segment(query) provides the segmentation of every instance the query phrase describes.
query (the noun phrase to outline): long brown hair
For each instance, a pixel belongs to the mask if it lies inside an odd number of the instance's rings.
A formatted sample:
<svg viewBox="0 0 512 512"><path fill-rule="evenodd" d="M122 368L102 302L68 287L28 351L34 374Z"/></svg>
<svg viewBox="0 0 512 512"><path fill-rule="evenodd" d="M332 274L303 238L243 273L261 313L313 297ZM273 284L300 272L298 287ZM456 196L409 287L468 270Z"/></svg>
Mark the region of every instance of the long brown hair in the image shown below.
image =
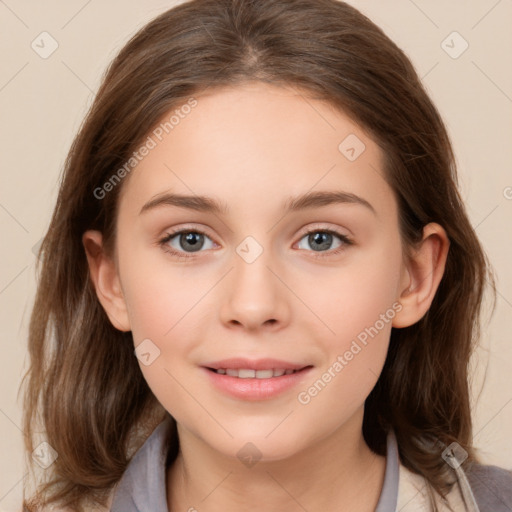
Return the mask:
<svg viewBox="0 0 512 512"><path fill-rule="evenodd" d="M35 495L24 502L27 508L52 503L82 511L86 503L106 504L108 493L120 479L132 455L166 413L146 384L136 359L131 334L115 330L100 305L91 282L81 236L88 228L102 231L107 251L114 250L118 197L126 178L100 199L96 193L126 162L164 114L209 88L232 86L251 79L290 86L342 109L370 133L385 155L385 176L398 201L404 254L421 239L422 227L433 221L444 226L451 243L444 275L428 314L409 328L392 329L389 352L382 374L366 401L362 433L371 449L384 456L386 435L391 428L396 434L401 462L412 471L424 476L434 492L444 495L450 489L451 469L441 456L442 448L455 441L469 453L465 464L478 462L473 446L467 363L479 336L481 307L486 280L495 288L491 268L470 223L458 191L454 158L446 129L408 58L377 26L350 5L334 0L192 0L168 10L140 30L124 47L109 66L96 97L72 145L66 161L57 203L39 254L39 282L29 330L30 366L25 377L24 429L27 454L33 451L38 427L44 430L48 444L59 454Z"/></svg>

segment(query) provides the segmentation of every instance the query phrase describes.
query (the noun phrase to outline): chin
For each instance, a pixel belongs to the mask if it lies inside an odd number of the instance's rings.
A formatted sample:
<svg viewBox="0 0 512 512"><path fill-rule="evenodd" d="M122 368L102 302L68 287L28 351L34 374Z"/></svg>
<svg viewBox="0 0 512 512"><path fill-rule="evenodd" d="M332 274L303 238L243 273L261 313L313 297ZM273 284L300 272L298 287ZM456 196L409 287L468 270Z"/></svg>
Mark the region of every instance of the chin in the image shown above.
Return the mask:
<svg viewBox="0 0 512 512"><path fill-rule="evenodd" d="M266 437L272 429L269 429L264 433L259 432L255 433L253 428L246 431L231 431L233 438L228 438L226 435L222 440L218 439L214 440L209 444L215 449L229 457L236 456L243 464L243 459L256 460L260 462L268 462L285 460L297 454L302 449L306 447L303 444L305 440L303 436L292 434L285 429L279 433L275 432Z"/></svg>

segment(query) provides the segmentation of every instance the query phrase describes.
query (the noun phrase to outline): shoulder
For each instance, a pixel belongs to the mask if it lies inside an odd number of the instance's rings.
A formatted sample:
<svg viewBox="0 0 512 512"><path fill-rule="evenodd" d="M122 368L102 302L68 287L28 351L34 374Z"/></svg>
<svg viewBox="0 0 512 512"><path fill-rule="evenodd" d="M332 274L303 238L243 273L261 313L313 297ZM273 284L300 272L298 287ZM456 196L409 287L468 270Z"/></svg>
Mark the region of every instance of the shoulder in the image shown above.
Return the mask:
<svg viewBox="0 0 512 512"><path fill-rule="evenodd" d="M396 510L402 512L432 512L434 508L431 500L434 499L438 512L458 511L469 511L474 512L476 508L467 508L461 489L459 485L454 485L449 493L443 498L436 493L430 494L427 481L423 476L413 472L400 463L399 470L399 480L398 497Z"/></svg>
<svg viewBox="0 0 512 512"><path fill-rule="evenodd" d="M464 468L463 473L458 473L458 485L454 486L445 499L435 496L436 504L440 510L444 511L447 504L454 510L479 510L483 512L512 512L512 472L496 466L474 463ZM431 510L424 477L412 472L400 463L400 479L398 503L397 510L404 512L424 510Z"/></svg>
<svg viewBox="0 0 512 512"><path fill-rule="evenodd" d="M174 420L169 416L160 423L137 451L130 461L121 479L115 487L110 503L112 512L136 512L140 510L167 510L166 497L166 462L169 452L168 447L169 435Z"/></svg>
<svg viewBox="0 0 512 512"><path fill-rule="evenodd" d="M486 465L475 463L464 470L476 501L482 510L491 510L494 512L512 512L512 471L492 465Z"/></svg>

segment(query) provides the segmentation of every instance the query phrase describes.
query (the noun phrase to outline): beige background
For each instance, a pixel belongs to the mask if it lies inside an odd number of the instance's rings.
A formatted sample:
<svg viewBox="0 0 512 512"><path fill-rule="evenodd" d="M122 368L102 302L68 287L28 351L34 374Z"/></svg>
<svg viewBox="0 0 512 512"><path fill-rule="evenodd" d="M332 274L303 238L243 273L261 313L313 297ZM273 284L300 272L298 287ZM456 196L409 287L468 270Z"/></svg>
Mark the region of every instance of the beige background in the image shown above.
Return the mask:
<svg viewBox="0 0 512 512"><path fill-rule="evenodd" d="M56 196L58 181L66 153L99 84L101 74L116 52L139 27L177 2L158 0L100 1L88 0L32 2L20 0L0 0L0 31L2 35L0 79L1 145L0 234L2 242L0 277L0 322L2 339L0 365L0 511L18 511L24 472L22 453L21 401L17 396L21 376L27 365L26 340L28 321L35 291L34 249L47 229ZM449 1L437 0L396 0L388 1L350 0L352 4L370 17L409 55L445 120L452 138L458 160L462 191L471 219L497 273L499 294L495 313L484 332L482 345L475 357L474 399L475 443L485 462L512 469L512 346L510 332L512 328L512 246L510 222L512 215L512 69L510 56L512 48L512 0ZM46 59L41 58L30 45L44 30L58 42L58 49ZM465 42L458 35L447 37L456 30L470 46L457 58L452 58Z"/></svg>

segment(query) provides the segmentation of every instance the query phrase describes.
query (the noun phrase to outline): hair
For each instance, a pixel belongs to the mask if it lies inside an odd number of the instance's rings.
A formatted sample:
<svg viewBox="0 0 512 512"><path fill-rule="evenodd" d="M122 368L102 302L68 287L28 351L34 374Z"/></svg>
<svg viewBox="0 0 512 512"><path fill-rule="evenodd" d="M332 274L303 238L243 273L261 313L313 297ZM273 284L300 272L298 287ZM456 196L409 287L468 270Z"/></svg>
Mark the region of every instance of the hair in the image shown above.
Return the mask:
<svg viewBox="0 0 512 512"><path fill-rule="evenodd" d="M38 254L38 286L30 321L28 344L31 364L24 377L24 425L26 453L33 451L38 416L48 442L59 456L45 472L46 480L32 497L23 499L26 511L53 503L82 512L86 503L105 505L109 493L120 479L134 453L167 412L151 392L136 360L131 332L121 332L113 327L95 294L82 241L84 230L101 230L107 254L114 254L119 197L127 177L99 200L94 191L101 187L120 169L166 113L205 91L255 81L296 88L313 98L324 100L355 120L378 144L384 157L384 177L394 192L399 209L399 229L406 258L421 239L424 225L437 221L445 230L451 243L444 274L428 312L413 326L392 330L386 362L378 381L366 400L362 434L372 451L386 455L386 434L395 431L401 463L426 479L431 499L436 493L444 497L453 483L453 471L440 455L445 447L456 441L469 455L463 466L479 463L472 441L469 377L470 357L480 336L481 309L487 280L495 294L495 282L489 262L470 223L459 193L454 155L445 126L407 56L372 22L352 6L336 0L191 0L166 11L137 32L112 60L66 159L55 209ZM177 433L173 430L170 443L177 447Z"/></svg>

